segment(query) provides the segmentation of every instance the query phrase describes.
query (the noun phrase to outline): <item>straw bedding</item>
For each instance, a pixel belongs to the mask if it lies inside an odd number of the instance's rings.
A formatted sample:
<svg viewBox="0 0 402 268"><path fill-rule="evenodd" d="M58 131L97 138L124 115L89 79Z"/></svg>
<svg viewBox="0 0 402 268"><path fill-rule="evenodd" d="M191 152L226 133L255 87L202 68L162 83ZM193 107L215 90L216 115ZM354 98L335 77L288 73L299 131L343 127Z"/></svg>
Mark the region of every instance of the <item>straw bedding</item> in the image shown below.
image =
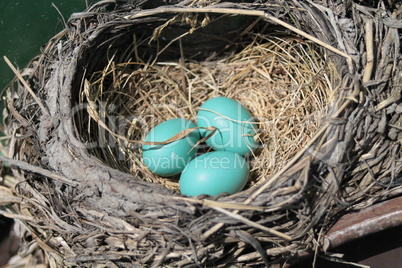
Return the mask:
<svg viewBox="0 0 402 268"><path fill-rule="evenodd" d="M84 12L73 14L65 31L54 37L32 63L10 84L6 93L5 130L9 138L3 150L10 174L4 177L0 193L5 215L23 222L18 226L22 244L21 261L46 263L51 266L157 266L175 267L206 266L224 267L234 265L241 267L291 264L307 255L321 250L320 239L341 214L402 194L400 143L402 139L401 106L400 15L397 4L380 2L373 8L364 3L240 1L174 1L157 3L153 1L132 1L128 3L101 1ZM165 120L178 117L194 120L199 106L213 96L226 96L240 101L256 117L261 148L248 158L252 176L244 191L234 195L206 196L191 198L179 195L177 178L162 178L150 173L141 162L140 142L153 126Z"/></svg>
<svg viewBox="0 0 402 268"><path fill-rule="evenodd" d="M237 53L216 61L189 62L182 66L177 62L162 62L151 65L129 61L117 64L112 59L103 71L95 72L88 83L87 90L81 93L89 101L90 119L81 113L77 115L80 136L89 143L108 139L112 135L114 142L92 148L92 153L109 165L116 168L130 172L138 178L155 183L159 183L171 189L178 190L178 178L163 178L153 175L137 158L141 154L138 143L129 141L142 140L152 127L166 120L180 117L194 121L199 107L208 99L218 96L224 96L239 100L255 117L259 134L256 138L261 142L261 149L249 158L249 163L252 171L250 186L281 169L286 163L314 134L326 110L326 105L333 91L328 77L340 78L333 74L335 67L328 64L307 44L300 39L291 36L284 39L276 38L266 40L254 34L248 38L253 42ZM100 121L108 125L105 131L92 130L91 125L98 126ZM133 70L132 65L141 65ZM120 137L128 138L123 141ZM101 120L101 113L105 114Z"/></svg>

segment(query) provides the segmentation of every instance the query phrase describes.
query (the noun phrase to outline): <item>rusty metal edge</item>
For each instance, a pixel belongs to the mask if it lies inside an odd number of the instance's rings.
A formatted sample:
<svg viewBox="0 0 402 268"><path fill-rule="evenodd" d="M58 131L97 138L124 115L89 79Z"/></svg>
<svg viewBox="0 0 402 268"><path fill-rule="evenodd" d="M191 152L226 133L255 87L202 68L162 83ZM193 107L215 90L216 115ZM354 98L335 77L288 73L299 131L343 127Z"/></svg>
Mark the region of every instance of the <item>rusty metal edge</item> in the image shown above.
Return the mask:
<svg viewBox="0 0 402 268"><path fill-rule="evenodd" d="M323 250L326 252L331 249L354 240L383 230L402 225L402 196L385 201L364 209L357 212L346 214L333 226L330 229L320 242Z"/></svg>

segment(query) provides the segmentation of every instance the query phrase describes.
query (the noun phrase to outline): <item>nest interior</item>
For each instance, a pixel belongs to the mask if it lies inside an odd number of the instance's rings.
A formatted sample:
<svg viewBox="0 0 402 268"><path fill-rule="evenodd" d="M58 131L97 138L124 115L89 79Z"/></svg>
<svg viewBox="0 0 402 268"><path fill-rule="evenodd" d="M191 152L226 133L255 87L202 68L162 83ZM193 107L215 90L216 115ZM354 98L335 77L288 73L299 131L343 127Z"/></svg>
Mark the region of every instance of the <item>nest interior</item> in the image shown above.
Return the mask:
<svg viewBox="0 0 402 268"><path fill-rule="evenodd" d="M8 215L23 221L20 233L24 243L34 242L49 264L75 266L107 265L186 266L269 265L288 262L320 247L320 237L342 213L399 195L401 191L401 95L400 26L397 19L401 16L396 7L380 3L374 8L351 2L341 3L238 1L182 1L154 6L152 1L135 1L131 4L102 1L85 12L72 15L66 30L49 42L44 51L9 87L6 98L7 104L6 131L10 138L5 151L13 172L1 192L14 199L7 199ZM196 108L207 99L219 95L237 99L255 115L259 124L259 138L263 146L251 159L252 178L246 190L231 196L187 198L177 193L177 180L159 178L149 173L141 163L139 145L130 140L141 140L149 128L166 119L183 117L194 120ZM33 249L24 256L32 256Z"/></svg>
<svg viewBox="0 0 402 268"><path fill-rule="evenodd" d="M81 108L75 117L75 122L80 136L92 154L110 166L130 173L142 180L160 184L171 189L178 191L178 178L161 178L151 173L142 163L140 158L141 152L139 143L152 127L166 120L174 118L185 118L194 121L199 106L208 99L218 96L225 96L238 100L254 115L258 132L257 138L261 148L248 158L252 172L249 187L280 170L295 153L302 148L313 136L326 113L328 103L331 103L331 95L340 80L334 64L328 63L314 45L281 30L270 27L269 32L262 32L266 23L261 24L259 18L250 19L236 16L230 18L243 27L235 30L244 37L234 43L226 43L225 48L221 53L211 52L204 61L184 60L185 56L169 59L164 54L175 56L179 53L172 53L169 44L154 53L145 61L137 55L142 53L134 39L128 43L134 46L122 62L115 62L116 54L111 55L111 59L104 69L87 76L85 85L81 86L80 97L74 106ZM214 23L202 26L202 32L198 38L196 28L205 20L205 16L189 21L188 17L175 16L170 28L176 28L174 21L185 21L193 40L207 39L205 32L209 32L218 25L230 23L224 14L215 19L207 17ZM188 47L193 47L193 43L177 38L184 35L180 32L173 35L166 25L161 34L167 29L170 34L169 43L176 39L183 46L177 50L183 51ZM196 49L189 58L197 58L200 54ZM199 150L204 151L209 149L202 143ZM96 60L93 56L90 64L96 65ZM212 38L221 35L211 33ZM158 61L159 57L165 61ZM154 28L158 29L158 23Z"/></svg>

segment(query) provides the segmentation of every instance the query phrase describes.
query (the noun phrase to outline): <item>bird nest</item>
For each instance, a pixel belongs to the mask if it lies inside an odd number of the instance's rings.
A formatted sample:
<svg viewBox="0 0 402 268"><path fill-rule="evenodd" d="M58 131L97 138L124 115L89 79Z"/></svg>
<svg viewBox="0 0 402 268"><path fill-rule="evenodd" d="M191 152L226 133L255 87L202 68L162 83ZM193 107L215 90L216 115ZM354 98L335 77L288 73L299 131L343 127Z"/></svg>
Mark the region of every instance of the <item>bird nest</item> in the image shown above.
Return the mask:
<svg viewBox="0 0 402 268"><path fill-rule="evenodd" d="M43 53L21 72L12 67L17 76L6 90L5 130L8 138L1 157L13 176L4 176L0 202L5 208L2 214L20 220L21 251L20 257L30 263L41 261L52 266L163 266L170 267L211 266L257 266L292 263L309 254L323 251L322 236L342 214L402 194L401 142L402 138L401 105L400 14L397 7L380 2L376 8L354 3L331 3L252 1L172 1L168 4L161 1L132 1L124 4L109 0L99 2L84 12L72 15L65 30L51 40L43 49ZM199 107L207 100L217 96L233 98L245 106L255 118L259 148L246 158L251 171L249 181L243 191L230 195L188 197L180 194L177 177L163 178L149 172L141 160L141 143L150 129L166 120L179 117L194 121ZM201 151L209 150L205 144L200 144Z"/></svg>

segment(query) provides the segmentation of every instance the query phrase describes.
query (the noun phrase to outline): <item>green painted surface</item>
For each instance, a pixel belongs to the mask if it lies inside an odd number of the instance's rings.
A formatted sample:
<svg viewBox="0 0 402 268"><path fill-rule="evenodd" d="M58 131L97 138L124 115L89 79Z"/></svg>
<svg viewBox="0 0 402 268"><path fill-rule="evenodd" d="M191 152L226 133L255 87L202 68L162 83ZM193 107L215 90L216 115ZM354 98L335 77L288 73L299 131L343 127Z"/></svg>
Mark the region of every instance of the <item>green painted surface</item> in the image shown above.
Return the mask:
<svg viewBox="0 0 402 268"><path fill-rule="evenodd" d="M5 62L2 56L7 56L12 63L20 69L24 68L32 58L40 53L40 48L52 37L64 28L63 18L52 4L53 3L67 21L71 13L86 10L86 0L38 0L34 1L28 0L0 0L0 89L4 88L14 76L12 72ZM90 3L96 1L87 1Z"/></svg>

